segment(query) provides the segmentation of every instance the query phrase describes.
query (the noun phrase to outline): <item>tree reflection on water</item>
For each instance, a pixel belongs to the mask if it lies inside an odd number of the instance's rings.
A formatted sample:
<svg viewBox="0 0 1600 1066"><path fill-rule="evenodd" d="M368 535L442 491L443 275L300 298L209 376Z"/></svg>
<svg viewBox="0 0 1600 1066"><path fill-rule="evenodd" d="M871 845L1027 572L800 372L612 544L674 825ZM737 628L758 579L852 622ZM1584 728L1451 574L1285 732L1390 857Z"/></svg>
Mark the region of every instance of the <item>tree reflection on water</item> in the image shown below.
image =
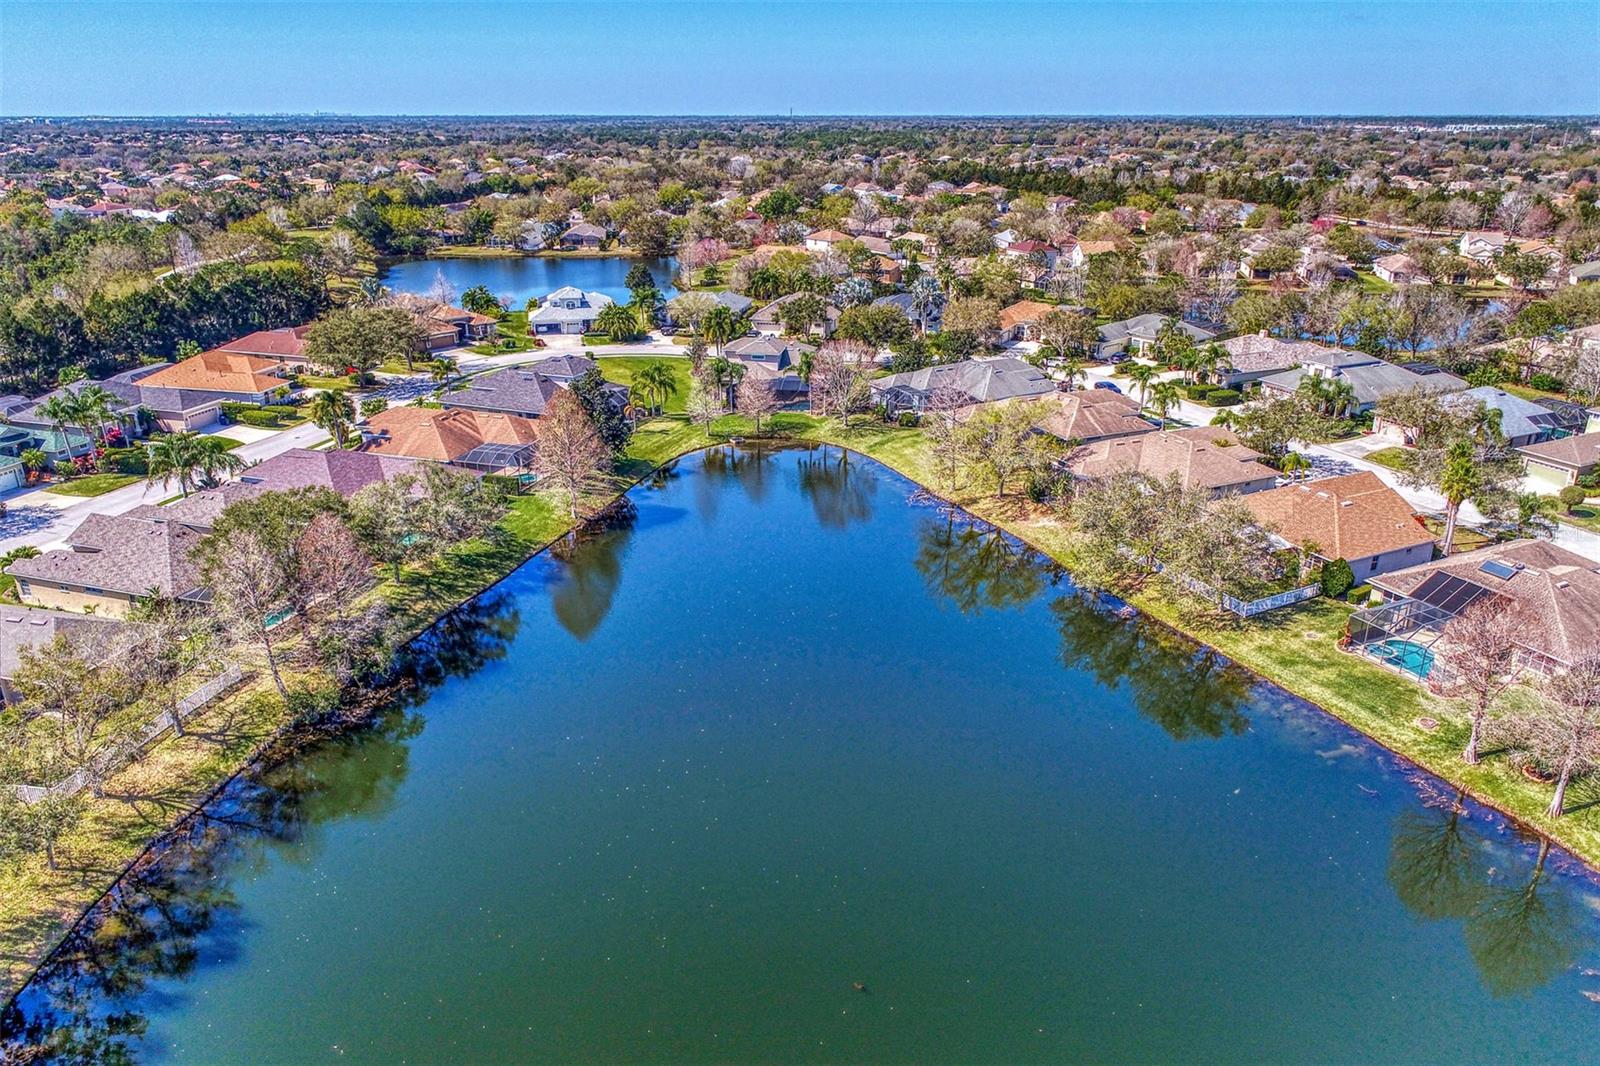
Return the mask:
<svg viewBox="0 0 1600 1066"><path fill-rule="evenodd" d="M918 529L918 553L913 564L932 592L953 604L963 614L1020 607L1032 601L1044 589L1049 573L1042 558L996 529L956 518L955 512L947 509L941 520L926 519Z"/></svg>
<svg viewBox="0 0 1600 1066"><path fill-rule="evenodd" d="M819 447L799 459L797 465L799 487L811 503L818 521L824 528L837 531L846 529L853 523L866 522L873 515L873 502L878 480L870 464L854 460L850 452L839 448Z"/></svg>
<svg viewBox="0 0 1600 1066"><path fill-rule="evenodd" d="M623 558L632 539L639 512L631 499L624 497L581 533L555 546L551 554L565 566L551 590L552 609L560 625L580 642L588 640L597 630L610 610L621 579Z"/></svg>
<svg viewBox="0 0 1600 1066"><path fill-rule="evenodd" d="M1099 608L1080 595L1061 597L1052 604L1061 638L1061 660L1068 669L1085 672L1107 688L1126 687L1137 711L1154 721L1174 739L1215 738L1244 732L1250 722L1243 709L1251 694L1252 678L1210 648L1201 648L1155 624L1123 618Z"/></svg>
<svg viewBox="0 0 1600 1066"><path fill-rule="evenodd" d="M1485 988L1496 997L1520 996L1545 986L1594 946L1592 928L1570 890L1554 883L1547 870L1551 845L1547 839L1538 839L1530 865L1527 847L1508 847L1478 831L1472 823L1460 793L1443 805L1404 812L1396 819L1387 876L1402 904L1421 921L1459 920L1464 940Z"/></svg>
<svg viewBox="0 0 1600 1066"><path fill-rule="evenodd" d="M205 808L179 826L155 859L121 880L60 947L0 1018L0 1061L132 1062L148 1023L143 1014L174 995L170 981L191 975L203 956L208 965L236 958L244 921L232 886L239 872L255 869L270 856L303 863L315 859L322 829L338 819L378 817L391 808L409 769L410 742L423 731L424 719L410 710L446 679L469 674L506 654L518 624L508 595L481 597L446 616L413 644L397 671L412 687L362 727L285 749L274 763L234 780Z"/></svg>

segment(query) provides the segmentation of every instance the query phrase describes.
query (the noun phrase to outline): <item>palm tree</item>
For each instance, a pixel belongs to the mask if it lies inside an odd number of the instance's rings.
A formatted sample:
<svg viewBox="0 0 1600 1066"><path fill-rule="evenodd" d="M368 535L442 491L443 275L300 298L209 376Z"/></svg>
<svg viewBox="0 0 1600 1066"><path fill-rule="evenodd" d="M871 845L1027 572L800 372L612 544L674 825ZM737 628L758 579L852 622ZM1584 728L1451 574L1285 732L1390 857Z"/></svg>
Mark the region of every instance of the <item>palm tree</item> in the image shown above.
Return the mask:
<svg viewBox="0 0 1600 1066"><path fill-rule="evenodd" d="M1280 469L1290 477L1291 481L1299 480L1299 475L1306 473L1311 469L1313 463L1303 454L1298 452L1290 451L1280 460Z"/></svg>
<svg viewBox="0 0 1600 1066"><path fill-rule="evenodd" d="M1239 415L1233 409L1223 409L1218 411L1211 420L1210 425L1225 428L1233 428L1239 423Z"/></svg>
<svg viewBox="0 0 1600 1066"><path fill-rule="evenodd" d="M676 378L671 369L664 361L657 360L645 365L634 375L634 382L651 402L654 413L659 414L667 399L676 394L678 388Z"/></svg>
<svg viewBox="0 0 1600 1066"><path fill-rule="evenodd" d="M444 354L433 359L429 364L429 370L432 380L442 385L448 382L458 369L458 365L455 358Z"/></svg>
<svg viewBox="0 0 1600 1066"><path fill-rule="evenodd" d="M344 391L327 389L314 394L308 406L310 419L316 426L330 432L337 447L343 447L347 433L356 416L355 404Z"/></svg>
<svg viewBox="0 0 1600 1066"><path fill-rule="evenodd" d="M1213 343L1197 350L1195 358L1195 370L1197 378L1204 380L1214 374L1227 363L1227 352L1219 345Z"/></svg>
<svg viewBox="0 0 1600 1066"><path fill-rule="evenodd" d="M191 488L193 476L199 465L198 435L188 430L167 435L154 440L147 446L148 456L146 485L150 485L160 481L165 487L175 477L179 482L181 494L186 497Z"/></svg>
<svg viewBox="0 0 1600 1066"><path fill-rule="evenodd" d="M911 306L917 316L919 333L925 336L929 317L943 303L943 293L937 279L927 274L923 274L913 281L909 289Z"/></svg>
<svg viewBox="0 0 1600 1066"><path fill-rule="evenodd" d="M104 425L115 418L115 409L119 403L119 398L99 385L91 384L78 391L76 403L79 417L78 425L93 438L104 439Z"/></svg>
<svg viewBox="0 0 1600 1066"><path fill-rule="evenodd" d="M1551 537L1557 530L1559 524L1549 516L1559 511L1559 501L1554 497L1541 495L1536 492L1526 492L1516 495L1517 513L1514 530L1517 537Z"/></svg>
<svg viewBox="0 0 1600 1066"><path fill-rule="evenodd" d="M1164 380L1156 383L1150 391L1151 405L1157 412L1160 418L1160 427L1164 428L1168 413L1181 402L1182 395L1181 390L1177 383L1169 380Z"/></svg>
<svg viewBox="0 0 1600 1066"><path fill-rule="evenodd" d="M1074 353L1061 360L1061 365L1066 377L1069 390L1076 388L1078 379L1084 375L1084 367L1081 358Z"/></svg>
<svg viewBox="0 0 1600 1066"><path fill-rule="evenodd" d="M601 309L595 320L596 330L607 335L612 341L625 341L636 334L637 316L627 307L613 302Z"/></svg>
<svg viewBox="0 0 1600 1066"><path fill-rule="evenodd" d="M1449 447L1439 482L1439 490L1446 500L1446 522L1442 545L1443 555L1450 555L1461 505L1468 499L1479 493L1482 487L1482 478L1474 448L1471 440L1459 440Z"/></svg>
<svg viewBox="0 0 1600 1066"><path fill-rule="evenodd" d="M719 304L706 313L700 323L700 332L714 347L718 356L722 357L724 344L740 336L744 331L744 326L740 316L735 315L730 308Z"/></svg>
<svg viewBox="0 0 1600 1066"><path fill-rule="evenodd" d="M1139 387L1139 406L1144 407L1151 383L1155 380L1158 370L1153 366L1137 362L1128 369L1129 378Z"/></svg>
<svg viewBox="0 0 1600 1066"><path fill-rule="evenodd" d="M633 297L628 306L629 311L634 315L638 331L642 333L648 333L655 328L661 303L661 295L654 285L634 290Z"/></svg>
<svg viewBox="0 0 1600 1066"><path fill-rule="evenodd" d="M198 484L213 484L220 481L223 474L237 474L249 465L245 460L227 448L227 439L217 436L200 436L197 440L197 458L196 471L200 476Z"/></svg>
<svg viewBox="0 0 1600 1066"><path fill-rule="evenodd" d="M70 459L72 452L72 445L67 433L67 426L76 425L78 416L78 406L75 395L68 391L64 391L58 395L52 396L38 406L37 414L50 422L63 440L63 449Z"/></svg>

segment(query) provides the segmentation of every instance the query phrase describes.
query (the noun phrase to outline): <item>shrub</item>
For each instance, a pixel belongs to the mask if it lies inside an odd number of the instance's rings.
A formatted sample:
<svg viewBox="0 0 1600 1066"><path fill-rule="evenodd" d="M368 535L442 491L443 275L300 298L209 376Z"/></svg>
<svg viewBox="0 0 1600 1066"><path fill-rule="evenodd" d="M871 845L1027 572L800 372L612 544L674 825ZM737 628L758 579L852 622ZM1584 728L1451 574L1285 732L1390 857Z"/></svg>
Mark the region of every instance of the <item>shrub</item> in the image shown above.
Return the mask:
<svg viewBox="0 0 1600 1066"><path fill-rule="evenodd" d="M125 474L144 475L148 473L148 454L143 447L107 448L99 460L103 469Z"/></svg>
<svg viewBox="0 0 1600 1066"><path fill-rule="evenodd" d="M1575 507L1583 503L1587 495L1586 489L1578 485L1570 485L1561 489L1558 495L1561 504L1568 513L1572 512Z"/></svg>
<svg viewBox="0 0 1600 1066"><path fill-rule="evenodd" d="M1355 576L1348 562L1342 558L1337 558L1323 565L1321 579L1323 596L1336 599L1345 595L1355 584Z"/></svg>
<svg viewBox="0 0 1600 1066"><path fill-rule="evenodd" d="M1532 388L1549 392L1562 392L1565 384L1558 378L1548 373L1534 373L1529 380L1529 384Z"/></svg>
<svg viewBox="0 0 1600 1066"><path fill-rule="evenodd" d="M1238 390L1221 388L1211 389L1204 402L1213 407L1228 406L1236 405L1241 402L1242 396Z"/></svg>
<svg viewBox="0 0 1600 1066"><path fill-rule="evenodd" d="M282 424L277 414L265 409L247 409L230 416L231 421L241 424L258 428L280 428Z"/></svg>
<svg viewBox="0 0 1600 1066"><path fill-rule="evenodd" d="M919 424L920 420L919 416L914 411L903 411L899 413L897 420L899 425L906 428L914 428Z"/></svg>
<svg viewBox="0 0 1600 1066"><path fill-rule="evenodd" d="M1186 387L1185 393L1189 399L1198 402L1205 402L1208 395L1216 391L1228 391L1206 384L1193 384Z"/></svg>
<svg viewBox="0 0 1600 1066"><path fill-rule="evenodd" d="M384 412L388 407L388 401L382 397L369 397L360 403L360 412L363 417L367 417Z"/></svg>
<svg viewBox="0 0 1600 1066"><path fill-rule="evenodd" d="M1349 590L1346 598L1350 603L1359 605L1367 602L1370 598L1373 591L1373 586L1369 584L1361 584Z"/></svg>

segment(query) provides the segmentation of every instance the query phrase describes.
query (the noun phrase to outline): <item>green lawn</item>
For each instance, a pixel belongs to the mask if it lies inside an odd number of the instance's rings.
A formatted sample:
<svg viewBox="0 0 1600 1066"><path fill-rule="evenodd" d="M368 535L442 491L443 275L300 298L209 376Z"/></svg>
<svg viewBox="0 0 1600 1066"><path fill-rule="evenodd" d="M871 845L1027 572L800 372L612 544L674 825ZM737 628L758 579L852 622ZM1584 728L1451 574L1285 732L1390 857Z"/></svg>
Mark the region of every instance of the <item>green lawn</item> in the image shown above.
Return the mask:
<svg viewBox="0 0 1600 1066"><path fill-rule="evenodd" d="M660 362L666 364L672 372L678 389L665 401L664 409L667 414L681 414L685 411L690 379L690 364L688 359L680 357L636 356L607 356L602 353L594 353L604 378L626 386L631 386L635 374L650 363Z"/></svg>
<svg viewBox="0 0 1600 1066"><path fill-rule="evenodd" d="M50 485L44 490L55 495L82 497L95 497L125 486L144 481L141 475L114 473L97 473Z"/></svg>
<svg viewBox="0 0 1600 1066"><path fill-rule="evenodd" d="M299 374L297 379L301 386L308 389L342 391L355 387L349 375L331 376L320 376L304 374Z"/></svg>
<svg viewBox="0 0 1600 1066"><path fill-rule="evenodd" d="M1595 532L1600 534L1600 501L1590 499L1574 507L1571 511L1561 510L1556 516L1560 521Z"/></svg>
<svg viewBox="0 0 1600 1066"><path fill-rule="evenodd" d="M1403 471L1409 468L1409 451L1403 447L1391 446L1368 454L1364 457L1370 461L1397 471Z"/></svg>

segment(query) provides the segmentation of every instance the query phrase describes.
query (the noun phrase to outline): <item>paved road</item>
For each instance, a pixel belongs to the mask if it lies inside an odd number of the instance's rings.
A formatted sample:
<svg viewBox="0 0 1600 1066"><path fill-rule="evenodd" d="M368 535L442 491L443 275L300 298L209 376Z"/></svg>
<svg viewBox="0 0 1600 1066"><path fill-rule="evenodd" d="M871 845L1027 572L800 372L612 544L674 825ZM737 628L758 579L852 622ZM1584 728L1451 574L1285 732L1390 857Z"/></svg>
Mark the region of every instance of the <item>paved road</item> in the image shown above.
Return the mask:
<svg viewBox="0 0 1600 1066"><path fill-rule="evenodd" d="M0 521L0 555L22 545L31 545L42 549L61 546L69 534L91 514L122 514L144 503L159 503L178 492L176 483L147 485L141 482L94 497L79 498L48 493L40 489L29 489L11 494L6 498L7 513ZM327 432L307 423L238 446L233 452L251 464L296 447L310 447L328 440Z"/></svg>
<svg viewBox="0 0 1600 1066"><path fill-rule="evenodd" d="M596 358L611 356L683 356L687 347L652 334L651 339L635 343L599 345L585 349L578 337L547 337L547 347L530 351L505 353L486 356L463 350L457 356L458 364L463 373L472 373L497 367L524 364L563 354L581 354Z"/></svg>

